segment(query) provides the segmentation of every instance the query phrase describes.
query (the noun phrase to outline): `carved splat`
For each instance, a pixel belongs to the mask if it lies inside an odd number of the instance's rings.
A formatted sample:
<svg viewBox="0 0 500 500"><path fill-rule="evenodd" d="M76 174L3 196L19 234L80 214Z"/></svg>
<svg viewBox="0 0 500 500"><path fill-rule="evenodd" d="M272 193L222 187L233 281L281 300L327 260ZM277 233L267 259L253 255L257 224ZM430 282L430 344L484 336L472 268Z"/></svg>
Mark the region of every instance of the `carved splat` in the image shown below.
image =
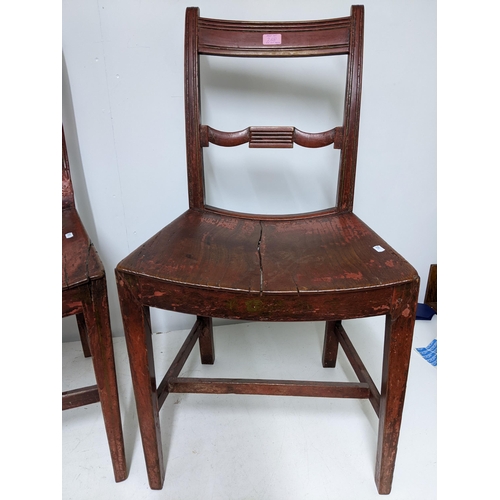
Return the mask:
<svg viewBox="0 0 500 500"><path fill-rule="evenodd" d="M292 148L295 143L303 147L314 148L322 147L334 144L334 149L341 149L343 140L343 127L337 127L324 132L316 133L303 132L296 128L291 126L274 127L274 126L249 127L240 131L232 132L228 132L220 131L206 125L200 125L200 142L202 147L208 147L210 143L226 147L236 146L248 143L250 148Z"/></svg>

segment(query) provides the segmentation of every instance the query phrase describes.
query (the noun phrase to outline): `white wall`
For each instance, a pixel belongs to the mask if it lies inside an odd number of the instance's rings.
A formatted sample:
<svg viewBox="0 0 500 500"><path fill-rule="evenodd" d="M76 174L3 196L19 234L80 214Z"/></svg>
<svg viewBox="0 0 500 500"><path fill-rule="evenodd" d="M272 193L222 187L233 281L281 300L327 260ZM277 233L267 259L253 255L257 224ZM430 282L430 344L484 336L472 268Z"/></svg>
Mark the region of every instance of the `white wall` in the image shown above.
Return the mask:
<svg viewBox="0 0 500 500"><path fill-rule="evenodd" d="M199 5L202 16L246 20L296 20L349 16L351 2L324 0L306 2L290 0L216 1L114 0L63 0L63 122L65 126L78 209L106 267L114 335L123 334L114 279L114 268L119 261L188 207L185 161L183 78L184 11L187 6ZM436 0L404 2L397 0L365 0L365 37L364 72L359 153L354 211L416 267L422 279L420 298L422 302L430 263L436 263ZM203 97L211 96L224 110L206 106L206 123L230 131L250 125L293 125L306 131L320 131L340 124L339 93L330 87L337 66L330 64L324 74L313 59L294 61L299 69L289 72L286 61L276 75L263 61L245 60L246 70L257 76L254 85L213 58L202 63L211 72L204 81ZM242 208L251 212L269 208L277 213L325 206L334 200L337 161L334 150L315 151L287 150L269 151L256 170L244 172L231 168L231 155L263 155L263 151L225 150L224 160L212 145L207 160L210 199L227 208ZM191 327L192 319L182 314L158 311L153 314L153 331L166 331ZM309 153L318 161L319 169L305 172L294 166L285 182L282 161L291 155ZM266 91L272 98L258 111L252 98L235 103L242 85L256 98ZM78 338L74 318L62 321L65 340ZM290 109L283 106L281 97L291 97L295 105ZM215 84L223 84L224 94L215 91ZM262 119L257 119L257 111L265 112ZM276 197L269 196L275 187Z"/></svg>

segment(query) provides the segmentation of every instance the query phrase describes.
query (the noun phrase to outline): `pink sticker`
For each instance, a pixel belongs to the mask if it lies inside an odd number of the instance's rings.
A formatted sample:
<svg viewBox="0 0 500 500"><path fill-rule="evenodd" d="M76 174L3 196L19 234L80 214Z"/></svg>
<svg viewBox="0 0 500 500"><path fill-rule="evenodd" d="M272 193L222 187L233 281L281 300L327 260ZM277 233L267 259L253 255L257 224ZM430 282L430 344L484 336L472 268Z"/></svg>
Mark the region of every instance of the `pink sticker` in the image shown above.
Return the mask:
<svg viewBox="0 0 500 500"><path fill-rule="evenodd" d="M281 43L282 35L280 34L263 34L263 45L281 45L282 41Z"/></svg>

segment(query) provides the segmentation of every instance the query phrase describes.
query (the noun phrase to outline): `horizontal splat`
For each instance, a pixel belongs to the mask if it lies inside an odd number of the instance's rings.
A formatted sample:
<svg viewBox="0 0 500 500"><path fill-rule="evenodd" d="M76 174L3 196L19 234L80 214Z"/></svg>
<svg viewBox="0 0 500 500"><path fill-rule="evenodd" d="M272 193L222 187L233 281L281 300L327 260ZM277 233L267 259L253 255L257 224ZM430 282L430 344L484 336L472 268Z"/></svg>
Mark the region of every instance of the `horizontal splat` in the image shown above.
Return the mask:
<svg viewBox="0 0 500 500"><path fill-rule="evenodd" d="M200 142L202 147L208 147L210 143L221 146L228 147L236 146L248 143L250 148L292 148L294 143L304 147L313 148L324 147L333 144L335 149L341 149L343 140L343 127L336 127L326 131L317 133L304 132L292 126L251 126L239 131L231 132L220 131L206 125L200 125Z"/></svg>

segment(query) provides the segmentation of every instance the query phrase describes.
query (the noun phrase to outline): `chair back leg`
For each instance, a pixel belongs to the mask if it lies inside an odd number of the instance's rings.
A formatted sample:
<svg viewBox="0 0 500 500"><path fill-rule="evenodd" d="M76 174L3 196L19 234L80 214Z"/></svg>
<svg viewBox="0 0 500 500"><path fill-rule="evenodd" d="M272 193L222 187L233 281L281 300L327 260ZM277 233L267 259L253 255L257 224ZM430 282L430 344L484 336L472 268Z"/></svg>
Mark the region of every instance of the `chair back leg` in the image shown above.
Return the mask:
<svg viewBox="0 0 500 500"><path fill-rule="evenodd" d="M325 331L322 363L324 368L331 367L335 367L338 351L339 341L338 337L336 333L336 329L340 327L341 323L340 321L327 321L325 327Z"/></svg>
<svg viewBox="0 0 500 500"><path fill-rule="evenodd" d="M198 316L197 318L201 325L201 332L199 336L199 341L200 355L202 364L214 364L215 358L214 344L213 333L213 325L212 318Z"/></svg>
<svg viewBox="0 0 500 500"><path fill-rule="evenodd" d="M83 313L76 314L77 324L78 328L82 346L84 355L86 358L91 357L91 354L88 342L88 338L87 329Z"/></svg>

